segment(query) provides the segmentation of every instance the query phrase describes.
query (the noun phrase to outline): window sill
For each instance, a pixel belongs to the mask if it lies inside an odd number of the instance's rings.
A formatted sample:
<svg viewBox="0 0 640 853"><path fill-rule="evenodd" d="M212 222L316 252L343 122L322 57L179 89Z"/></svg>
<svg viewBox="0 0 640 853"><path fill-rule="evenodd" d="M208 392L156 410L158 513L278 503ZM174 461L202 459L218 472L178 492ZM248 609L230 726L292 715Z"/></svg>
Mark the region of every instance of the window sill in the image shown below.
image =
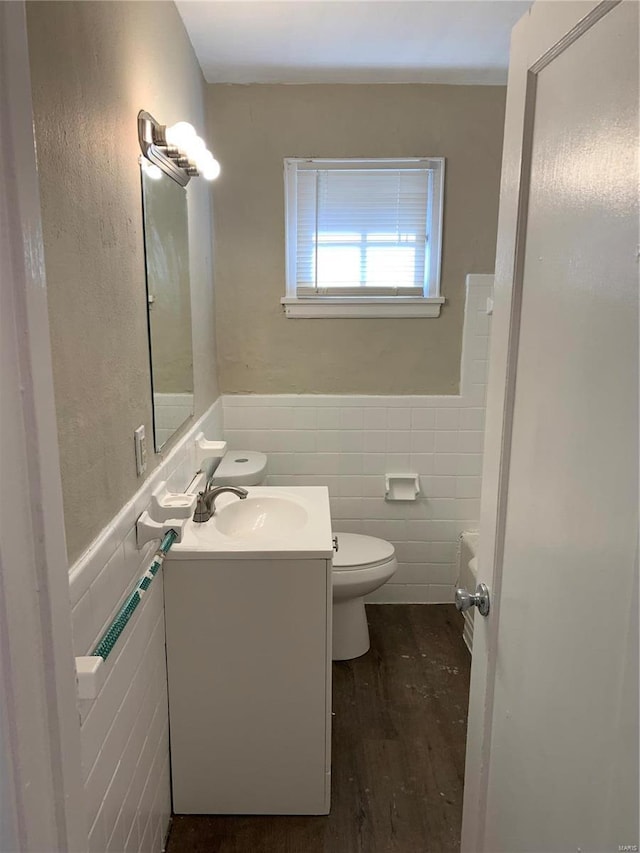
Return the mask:
<svg viewBox="0 0 640 853"><path fill-rule="evenodd" d="M443 297L380 297L374 298L352 297L328 297L304 298L286 297L281 299L287 318L294 319L339 318L434 318L439 317L442 304L446 301Z"/></svg>

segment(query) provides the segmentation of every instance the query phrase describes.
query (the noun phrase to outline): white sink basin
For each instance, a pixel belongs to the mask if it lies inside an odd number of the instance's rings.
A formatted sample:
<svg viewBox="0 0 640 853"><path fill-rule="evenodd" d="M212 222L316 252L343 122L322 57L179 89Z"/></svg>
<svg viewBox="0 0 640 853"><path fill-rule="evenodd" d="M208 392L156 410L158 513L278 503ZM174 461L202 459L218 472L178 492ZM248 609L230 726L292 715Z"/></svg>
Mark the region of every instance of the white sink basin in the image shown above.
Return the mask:
<svg viewBox="0 0 640 853"><path fill-rule="evenodd" d="M305 508L298 503L285 497L250 497L227 504L221 508L217 509L212 521L219 532L227 536L239 538L275 538L285 536L304 527L308 520L308 514Z"/></svg>
<svg viewBox="0 0 640 853"><path fill-rule="evenodd" d="M167 555L167 559L216 559L229 557L235 559L278 556L284 559L295 559L312 555L325 559L332 556L332 538L328 491L326 487L257 487L249 486L248 497L242 500L230 492L220 494L215 503L215 514L207 522L197 523L190 519L184 524L181 541L174 544ZM202 489L203 483L195 483L194 490Z"/></svg>

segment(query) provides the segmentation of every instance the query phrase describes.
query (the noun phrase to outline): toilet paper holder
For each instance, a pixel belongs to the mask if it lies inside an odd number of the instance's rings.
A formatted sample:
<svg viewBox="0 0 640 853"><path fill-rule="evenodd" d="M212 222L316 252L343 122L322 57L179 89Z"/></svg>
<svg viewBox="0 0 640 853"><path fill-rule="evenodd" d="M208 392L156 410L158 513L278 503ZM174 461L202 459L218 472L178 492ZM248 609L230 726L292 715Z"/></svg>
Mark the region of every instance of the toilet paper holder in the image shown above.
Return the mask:
<svg viewBox="0 0 640 853"><path fill-rule="evenodd" d="M420 483L418 474L414 473L402 473L398 474L387 474L385 477L385 500L390 501L415 501L420 494Z"/></svg>

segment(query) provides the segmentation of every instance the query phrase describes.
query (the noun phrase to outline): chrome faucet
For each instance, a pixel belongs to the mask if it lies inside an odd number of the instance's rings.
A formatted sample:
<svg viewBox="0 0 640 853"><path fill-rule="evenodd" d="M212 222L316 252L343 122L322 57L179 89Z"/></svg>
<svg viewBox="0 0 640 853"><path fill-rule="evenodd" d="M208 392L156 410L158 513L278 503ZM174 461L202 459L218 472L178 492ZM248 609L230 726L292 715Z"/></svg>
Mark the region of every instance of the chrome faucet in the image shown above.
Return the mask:
<svg viewBox="0 0 640 853"><path fill-rule="evenodd" d="M206 490L198 493L196 508L193 517L193 521L197 523L202 523L208 521L215 513L215 500L221 494L227 492L234 494L242 500L246 499L248 495L248 491L242 487L226 486L221 486L215 487L207 485Z"/></svg>

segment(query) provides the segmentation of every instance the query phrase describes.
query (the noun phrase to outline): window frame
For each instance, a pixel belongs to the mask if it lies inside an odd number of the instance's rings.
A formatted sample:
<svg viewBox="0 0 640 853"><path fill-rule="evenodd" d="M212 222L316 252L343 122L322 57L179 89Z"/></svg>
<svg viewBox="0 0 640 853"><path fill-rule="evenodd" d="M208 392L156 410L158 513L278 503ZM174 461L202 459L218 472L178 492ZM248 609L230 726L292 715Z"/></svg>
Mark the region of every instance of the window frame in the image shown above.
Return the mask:
<svg viewBox="0 0 640 853"><path fill-rule="evenodd" d="M285 205L286 295L281 300L287 318L374 317L438 317L444 300L440 292L444 195L445 157L422 157L414 158L284 158ZM297 288L297 176L300 171L317 170L324 167L333 170L402 169L429 168L433 174L432 194L433 200L427 213L427 224L430 243L429 266L421 296L407 295L400 286L395 293L388 293L394 288L386 288L384 295L360 295L351 291L343 296L330 292L329 288L319 292L309 288Z"/></svg>

